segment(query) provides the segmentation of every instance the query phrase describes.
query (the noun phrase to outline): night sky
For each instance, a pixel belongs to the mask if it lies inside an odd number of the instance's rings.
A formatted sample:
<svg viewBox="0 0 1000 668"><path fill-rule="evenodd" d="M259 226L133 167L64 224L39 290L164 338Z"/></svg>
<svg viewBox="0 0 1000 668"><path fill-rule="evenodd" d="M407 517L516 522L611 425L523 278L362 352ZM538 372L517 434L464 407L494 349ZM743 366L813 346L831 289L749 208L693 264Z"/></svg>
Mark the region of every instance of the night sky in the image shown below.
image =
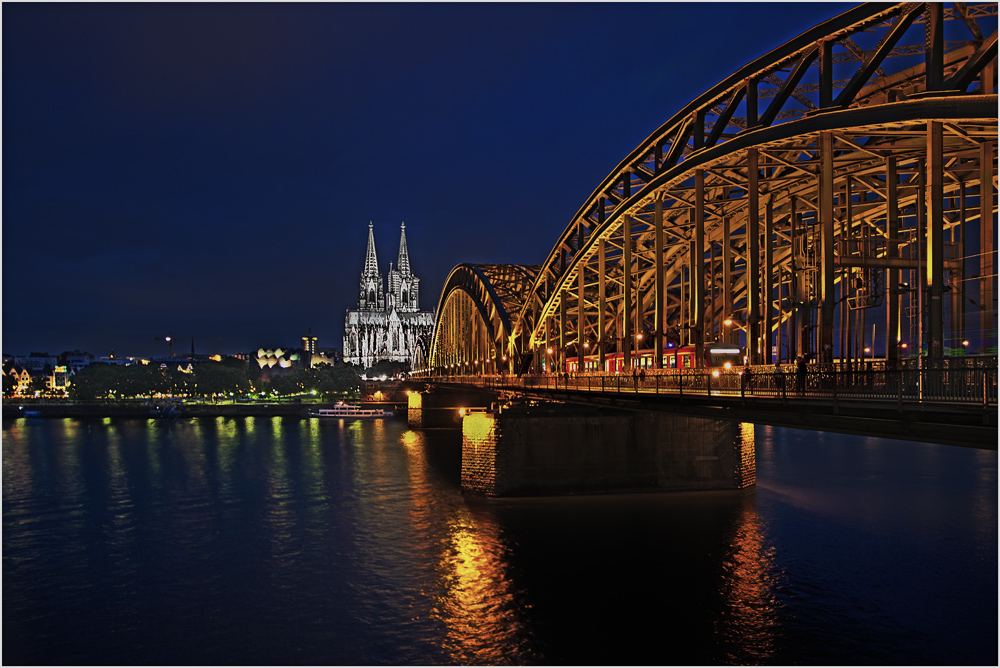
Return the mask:
<svg viewBox="0 0 1000 668"><path fill-rule="evenodd" d="M583 202L622 158L684 105L747 63L853 5L796 2L776 4L655 3L633 4L3 4L3 303L2 352L86 350L97 356L165 356L163 336L194 337L197 353L235 353L276 346L297 347L310 325L321 347L341 347L345 310L356 307L369 223L373 221L381 271L396 260L401 222L405 222L411 266L421 281L421 307L434 309L448 271L459 262L540 263Z"/></svg>

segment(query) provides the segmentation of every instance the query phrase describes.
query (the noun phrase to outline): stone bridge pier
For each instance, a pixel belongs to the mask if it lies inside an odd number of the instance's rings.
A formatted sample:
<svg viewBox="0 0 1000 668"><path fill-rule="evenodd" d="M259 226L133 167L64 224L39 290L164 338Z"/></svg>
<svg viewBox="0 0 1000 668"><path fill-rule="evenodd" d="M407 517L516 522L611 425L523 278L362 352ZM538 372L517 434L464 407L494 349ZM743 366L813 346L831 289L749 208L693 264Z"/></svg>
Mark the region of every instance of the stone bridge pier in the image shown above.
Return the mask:
<svg viewBox="0 0 1000 668"><path fill-rule="evenodd" d="M489 497L535 496L556 494L699 490L744 490L755 486L755 465L753 424L652 412L617 412L561 406L551 407L516 405L493 411L470 412L462 420L462 491Z"/></svg>
<svg viewBox="0 0 1000 668"><path fill-rule="evenodd" d="M756 483L753 424L648 411L634 411L553 404L536 405L529 402L500 403L498 396L485 392L411 392L408 415L411 427L460 427L462 432L461 486L464 493L488 497L507 497L589 493L752 489Z"/></svg>

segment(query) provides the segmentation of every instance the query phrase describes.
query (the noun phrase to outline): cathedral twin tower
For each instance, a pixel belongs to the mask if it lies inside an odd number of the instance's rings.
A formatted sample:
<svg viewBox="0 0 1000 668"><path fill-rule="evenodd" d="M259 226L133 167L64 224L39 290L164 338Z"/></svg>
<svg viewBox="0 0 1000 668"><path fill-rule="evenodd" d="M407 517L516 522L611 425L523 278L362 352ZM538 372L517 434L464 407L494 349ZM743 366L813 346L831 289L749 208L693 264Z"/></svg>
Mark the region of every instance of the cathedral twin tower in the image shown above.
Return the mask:
<svg viewBox="0 0 1000 668"><path fill-rule="evenodd" d="M423 342L429 341L434 325L434 313L419 310L419 279L411 271L406 243L405 224L401 224L401 233L398 258L395 270L390 263L387 291L383 292L383 281L378 266L372 225L370 221L366 259L361 276L357 310L347 310L343 354L344 361L356 364L367 369L380 360L408 362Z"/></svg>

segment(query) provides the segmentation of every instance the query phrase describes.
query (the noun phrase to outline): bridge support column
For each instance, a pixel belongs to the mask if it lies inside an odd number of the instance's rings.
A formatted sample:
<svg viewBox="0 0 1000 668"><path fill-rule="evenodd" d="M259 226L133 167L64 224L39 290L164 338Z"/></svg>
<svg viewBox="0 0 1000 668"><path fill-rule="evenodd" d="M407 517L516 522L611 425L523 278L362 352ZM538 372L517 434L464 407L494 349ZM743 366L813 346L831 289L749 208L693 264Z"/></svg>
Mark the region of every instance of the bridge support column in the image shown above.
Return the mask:
<svg viewBox="0 0 1000 668"><path fill-rule="evenodd" d="M664 342L666 328L665 317L664 263L663 215L663 198L657 197L654 204L655 293L654 362L654 369L662 369Z"/></svg>
<svg viewBox="0 0 1000 668"><path fill-rule="evenodd" d="M517 406L498 412L474 412L465 416L462 423L462 492L490 497L506 497L630 491L741 490L755 486L753 425L663 413L595 413L594 409L552 408Z"/></svg>
<svg viewBox="0 0 1000 668"><path fill-rule="evenodd" d="M559 342L558 349L556 353L556 372L562 372L566 370L566 358L567 338L566 338L568 318L567 317L567 301L570 294L566 291L561 291L560 296L559 327Z"/></svg>
<svg viewBox="0 0 1000 668"><path fill-rule="evenodd" d="M586 321L585 312L585 276L586 262L581 262L579 267L577 293L577 373L585 371L585 356L587 347L587 343L585 335L585 325Z"/></svg>
<svg viewBox="0 0 1000 668"><path fill-rule="evenodd" d="M734 288L732 280L732 245L730 240L731 226L729 216L724 216L723 221L723 270L724 320L733 318L735 315L733 311L733 292ZM731 325L724 325L723 336L723 342L729 344L734 343Z"/></svg>
<svg viewBox="0 0 1000 668"><path fill-rule="evenodd" d="M818 354L820 364L831 364L833 360L834 311L835 309L834 274L834 200L833 135L829 132L822 132L820 141L819 210L821 241L821 268L820 272L821 302L818 337Z"/></svg>
<svg viewBox="0 0 1000 668"><path fill-rule="evenodd" d="M990 339L996 336L997 326L997 313L993 306L995 298L996 254L993 207L993 143L987 142L980 146L980 187L979 191L980 207L980 321L981 353L990 352Z"/></svg>
<svg viewBox="0 0 1000 668"><path fill-rule="evenodd" d="M758 149L749 149L747 159L748 181L748 205L746 227L746 300L747 304L746 335L747 354L751 365L760 363L759 338L760 271L759 242L760 234L759 230Z"/></svg>
<svg viewBox="0 0 1000 668"><path fill-rule="evenodd" d="M887 239L886 254L889 261L899 257L899 248L898 244L899 226L897 160L894 156L886 159L886 196L887 200L886 229ZM887 295L886 304L887 304L886 357L887 361L894 362L898 359L900 334L899 327L899 304L900 300L899 287L899 268L886 268L887 279L885 282Z"/></svg>
<svg viewBox="0 0 1000 668"><path fill-rule="evenodd" d="M553 372L553 356L556 352L553 347L552 322L551 316L546 316L544 322L544 330L545 334L544 347L544 362L542 370L544 374Z"/></svg>
<svg viewBox="0 0 1000 668"><path fill-rule="evenodd" d="M705 269L704 257L705 251L704 188L704 170L695 170L695 222L694 235L692 241L692 257L691 266L693 271L691 284L692 316L694 322L695 368L703 368L705 363L704 345L705 339Z"/></svg>
<svg viewBox="0 0 1000 668"><path fill-rule="evenodd" d="M408 426L412 428L419 428L424 426L423 421L423 395L419 392L410 390L407 394L408 403L407 418Z"/></svg>
<svg viewBox="0 0 1000 668"><path fill-rule="evenodd" d="M764 267L764 279L762 283L763 301L762 307L763 323L763 363L768 365L772 364L772 330L773 326L772 307L772 298L774 293L773 238L773 197L768 195L765 212L764 254L765 258ZM778 298L780 304L780 286L778 287Z"/></svg>
<svg viewBox="0 0 1000 668"><path fill-rule="evenodd" d="M598 352L600 371L602 372L606 371L606 310L606 245L605 240L601 239L598 246L598 284L599 288L598 303Z"/></svg>
<svg viewBox="0 0 1000 668"><path fill-rule="evenodd" d="M631 247L632 243L631 228L631 216L625 215L623 219L623 260L622 264L623 270L623 289L623 306L622 321L623 357L624 371L631 374L632 362L632 353L634 341L634 334L632 330L632 258Z"/></svg>
<svg viewBox="0 0 1000 668"><path fill-rule="evenodd" d="M943 358L944 321L943 316L943 274L944 268L943 253L944 249L943 214L943 130L941 121L929 121L927 125L927 187L926 191L927 231L927 254L926 279L928 287L928 357L935 359Z"/></svg>

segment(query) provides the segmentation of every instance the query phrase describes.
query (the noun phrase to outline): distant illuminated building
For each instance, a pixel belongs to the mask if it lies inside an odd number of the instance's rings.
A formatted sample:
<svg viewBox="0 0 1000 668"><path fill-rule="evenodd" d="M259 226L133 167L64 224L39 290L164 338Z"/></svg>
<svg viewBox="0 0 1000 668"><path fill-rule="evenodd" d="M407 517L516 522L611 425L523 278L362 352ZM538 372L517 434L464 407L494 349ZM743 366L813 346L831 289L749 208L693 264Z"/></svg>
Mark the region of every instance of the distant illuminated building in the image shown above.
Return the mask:
<svg viewBox="0 0 1000 668"><path fill-rule="evenodd" d="M280 348L272 349L267 349L259 348L255 359L260 369L267 367L272 369L276 367L280 370L288 369L301 364L301 358L298 352L293 350L284 350Z"/></svg>
<svg viewBox="0 0 1000 668"><path fill-rule="evenodd" d="M383 293L383 278L378 268L373 232L373 224L369 223L368 243L364 269L361 276L357 310L347 310L343 354L344 361L368 368L378 361L409 362L422 337L430 338L434 324L434 312L419 310L419 279L411 271L405 237L405 223L401 225L401 234L398 259L395 270L390 266L387 291Z"/></svg>
<svg viewBox="0 0 1000 668"><path fill-rule="evenodd" d="M318 337L311 335L311 328L310 326L307 336L302 336L302 350L311 355L317 355Z"/></svg>

